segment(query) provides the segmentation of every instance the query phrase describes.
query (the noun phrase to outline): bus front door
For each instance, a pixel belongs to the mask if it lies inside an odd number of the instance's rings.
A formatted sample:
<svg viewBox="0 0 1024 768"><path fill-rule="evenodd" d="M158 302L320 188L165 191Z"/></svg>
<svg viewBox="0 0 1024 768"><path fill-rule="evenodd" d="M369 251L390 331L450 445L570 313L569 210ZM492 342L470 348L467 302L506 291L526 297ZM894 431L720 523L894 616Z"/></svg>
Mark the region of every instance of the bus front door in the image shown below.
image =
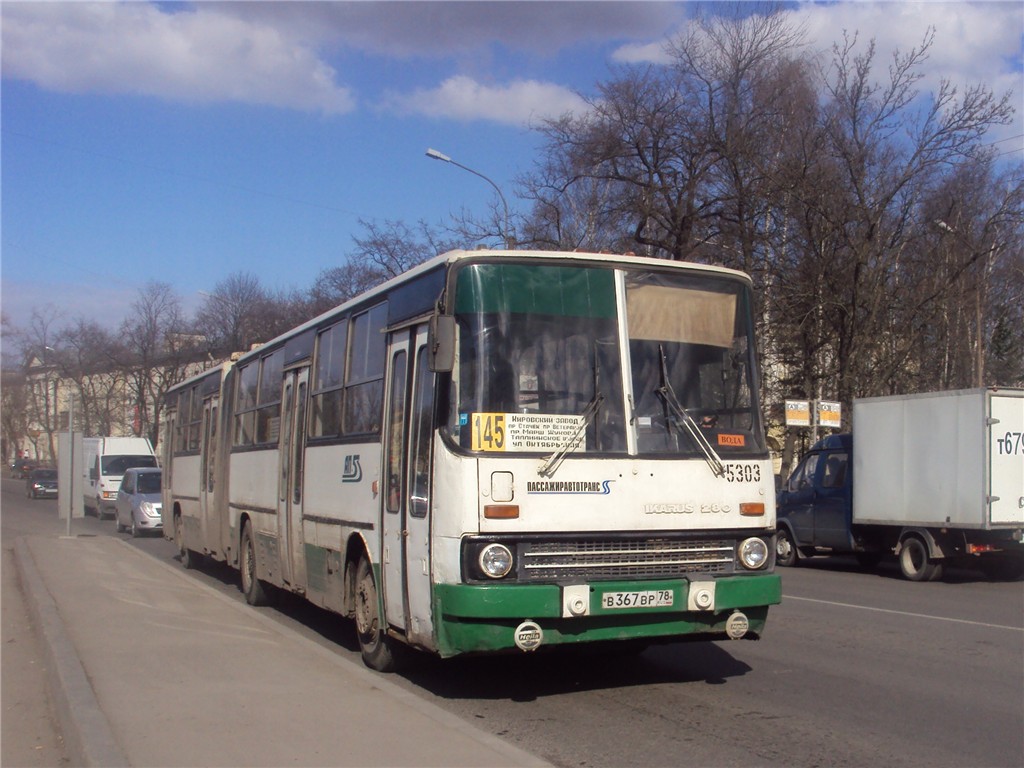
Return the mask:
<svg viewBox="0 0 1024 768"><path fill-rule="evenodd" d="M430 531L434 377L427 364L428 354L426 325L393 333L390 338L389 371L389 404L385 429L385 489L383 519L383 581L385 610L388 623L405 634L410 642L430 647L432 636L430 574Z"/></svg>
<svg viewBox="0 0 1024 768"><path fill-rule="evenodd" d="M203 541L209 551L223 552L223 542L215 508L215 486L218 398L214 396L206 400L203 407L202 438L200 457L200 477L199 510Z"/></svg>
<svg viewBox="0 0 1024 768"><path fill-rule="evenodd" d="M279 553L282 578L294 591L305 593L306 583L304 539L302 525L306 406L308 391L309 367L303 367L285 371L282 394L281 419L279 442L279 482L278 501Z"/></svg>

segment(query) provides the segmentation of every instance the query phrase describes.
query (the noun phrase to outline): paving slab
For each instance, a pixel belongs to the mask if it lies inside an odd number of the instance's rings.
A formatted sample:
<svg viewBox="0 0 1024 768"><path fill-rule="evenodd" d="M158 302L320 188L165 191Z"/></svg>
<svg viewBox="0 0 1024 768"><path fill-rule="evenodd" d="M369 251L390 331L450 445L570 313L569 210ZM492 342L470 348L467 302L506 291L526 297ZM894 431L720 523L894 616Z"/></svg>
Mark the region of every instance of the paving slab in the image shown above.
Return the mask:
<svg viewBox="0 0 1024 768"><path fill-rule="evenodd" d="M188 766L542 766L547 762L474 726L375 673L331 651L120 540L101 536L60 538L26 537L15 546L18 562L56 670L51 678L68 749L84 765Z"/></svg>

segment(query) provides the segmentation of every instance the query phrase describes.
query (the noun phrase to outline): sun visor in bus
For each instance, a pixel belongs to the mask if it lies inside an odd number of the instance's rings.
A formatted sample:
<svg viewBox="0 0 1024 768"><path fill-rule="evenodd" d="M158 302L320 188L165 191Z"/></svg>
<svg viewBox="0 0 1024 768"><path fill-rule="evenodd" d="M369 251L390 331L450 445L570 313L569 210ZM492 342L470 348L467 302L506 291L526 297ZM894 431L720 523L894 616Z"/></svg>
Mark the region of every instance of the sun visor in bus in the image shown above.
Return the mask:
<svg viewBox="0 0 1024 768"><path fill-rule="evenodd" d="M454 366L456 328L455 317L436 314L430 318L428 345L430 352L429 367L432 372L439 373L450 372Z"/></svg>
<svg viewBox="0 0 1024 768"><path fill-rule="evenodd" d="M631 339L711 345L728 349L732 345L736 310L736 294L659 286L637 286L628 291L628 313L629 335Z"/></svg>

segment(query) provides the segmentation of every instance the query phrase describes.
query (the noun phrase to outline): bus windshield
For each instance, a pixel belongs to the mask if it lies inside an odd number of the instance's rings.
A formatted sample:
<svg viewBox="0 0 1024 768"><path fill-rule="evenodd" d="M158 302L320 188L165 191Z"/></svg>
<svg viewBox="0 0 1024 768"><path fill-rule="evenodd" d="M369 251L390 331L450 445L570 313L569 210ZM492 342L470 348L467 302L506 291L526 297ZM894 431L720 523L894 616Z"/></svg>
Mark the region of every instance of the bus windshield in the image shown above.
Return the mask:
<svg viewBox="0 0 1024 768"><path fill-rule="evenodd" d="M726 276L597 266L470 264L460 271L456 282L455 315L459 330L458 364L452 387L448 433L459 445L470 450L539 453L568 448L574 453L701 456L704 441L721 455L763 454L764 448L757 398L748 287L744 282Z"/></svg>

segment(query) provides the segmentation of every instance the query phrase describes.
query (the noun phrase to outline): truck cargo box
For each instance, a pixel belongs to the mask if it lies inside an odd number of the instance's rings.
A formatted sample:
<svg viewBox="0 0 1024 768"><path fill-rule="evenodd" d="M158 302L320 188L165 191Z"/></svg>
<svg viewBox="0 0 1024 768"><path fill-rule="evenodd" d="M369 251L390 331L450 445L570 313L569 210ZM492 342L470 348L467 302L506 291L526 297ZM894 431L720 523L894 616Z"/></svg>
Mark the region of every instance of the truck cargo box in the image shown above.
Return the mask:
<svg viewBox="0 0 1024 768"><path fill-rule="evenodd" d="M853 522L857 524L895 524L982 529L1018 528L1024 525L1024 389L984 388L915 395L858 399L853 402L853 433L858 444L854 455Z"/></svg>

